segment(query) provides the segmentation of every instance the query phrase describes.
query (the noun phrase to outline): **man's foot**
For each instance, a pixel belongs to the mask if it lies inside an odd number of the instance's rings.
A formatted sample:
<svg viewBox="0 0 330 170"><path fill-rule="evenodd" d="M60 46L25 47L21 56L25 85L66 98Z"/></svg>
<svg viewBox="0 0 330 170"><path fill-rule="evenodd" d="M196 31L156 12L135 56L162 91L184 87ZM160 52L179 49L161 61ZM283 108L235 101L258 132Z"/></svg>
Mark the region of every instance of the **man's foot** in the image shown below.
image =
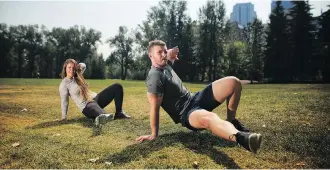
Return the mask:
<svg viewBox="0 0 330 170"><path fill-rule="evenodd" d="M236 119L232 120L231 122L238 131L245 132L249 132L251 131Z"/></svg>
<svg viewBox="0 0 330 170"><path fill-rule="evenodd" d="M120 111L122 112L115 113L114 119L126 119L130 118L129 114L128 116L124 111Z"/></svg>
<svg viewBox="0 0 330 170"><path fill-rule="evenodd" d="M238 144L242 146L249 151L255 153L257 153L258 149L260 149L262 138L261 134L253 133L237 132L239 133L235 134L236 140Z"/></svg>
<svg viewBox="0 0 330 170"><path fill-rule="evenodd" d="M97 128L102 127L100 126L108 122L109 121L113 120L113 116L114 118L113 114L102 114L98 116L95 118L95 124Z"/></svg>

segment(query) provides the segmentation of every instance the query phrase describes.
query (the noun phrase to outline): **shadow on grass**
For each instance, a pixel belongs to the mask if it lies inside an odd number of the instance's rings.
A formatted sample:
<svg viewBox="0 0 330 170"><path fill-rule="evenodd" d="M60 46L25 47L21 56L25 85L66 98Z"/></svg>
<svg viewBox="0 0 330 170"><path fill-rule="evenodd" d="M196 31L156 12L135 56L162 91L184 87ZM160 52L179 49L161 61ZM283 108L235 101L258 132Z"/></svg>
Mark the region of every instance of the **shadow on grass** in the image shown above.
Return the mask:
<svg viewBox="0 0 330 170"><path fill-rule="evenodd" d="M64 125L71 124L79 123L83 125L85 127L92 127L94 126L93 122L94 121L85 117L79 117L81 118L76 118L63 121L54 120L56 121L43 122L36 125L30 126L25 127L25 129L34 129L47 128L51 127Z"/></svg>
<svg viewBox="0 0 330 170"><path fill-rule="evenodd" d="M237 145L231 142L225 141L211 134L207 133L185 132L176 132L174 133L161 135L157 140L153 141L147 141L140 143L134 144L127 147L119 153L112 154L105 157L104 159L112 162L117 165L121 165L132 161L136 161L142 159L155 152L163 148L172 146L178 143L183 144L187 148L194 152L201 154L205 154L214 160L217 164L221 164L228 168L240 168L234 161L232 158L230 158L224 153L214 148L215 146L222 147L233 147ZM163 157L166 159L166 156L161 156L160 159ZM167 168L174 168L172 167L164 167Z"/></svg>
<svg viewBox="0 0 330 170"><path fill-rule="evenodd" d="M330 116L329 112L330 106L330 84L321 84L319 85L311 85L311 89L316 89L320 92L317 93L311 98L306 97L306 102L304 102L302 107L304 107L311 111L312 115L307 115L303 112L299 112L301 113L300 120L301 120L300 124L287 130L290 134L287 139L288 141L285 145L285 149L286 149L297 154L302 158L309 158L311 162L313 168L330 168L330 144L329 146L330 138Z"/></svg>

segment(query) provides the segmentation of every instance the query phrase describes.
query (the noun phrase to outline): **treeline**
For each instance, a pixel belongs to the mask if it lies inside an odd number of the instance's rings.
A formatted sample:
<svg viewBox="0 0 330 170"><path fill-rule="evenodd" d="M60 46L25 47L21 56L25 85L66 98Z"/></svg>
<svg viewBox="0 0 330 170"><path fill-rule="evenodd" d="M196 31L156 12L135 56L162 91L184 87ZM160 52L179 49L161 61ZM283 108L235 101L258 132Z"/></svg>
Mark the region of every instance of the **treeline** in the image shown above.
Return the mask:
<svg viewBox="0 0 330 170"><path fill-rule="evenodd" d="M151 65L147 51L148 41L156 39L164 40L169 48L178 46L180 50L179 59L174 66L175 71L185 81L213 81L225 76L235 76L242 79L271 82L330 81L330 56L329 51L330 25L330 10L325 11L321 16L314 18L310 12L310 5L304 1L292 1L295 7L285 12L281 6L281 1L277 1L276 7L269 16L270 21L267 25L256 19L245 28L243 28L225 18L225 9L223 1L209 1L197 11L199 16L197 20L192 20L187 14L187 1L161 1L158 5L150 8L147 15L147 19L132 30L128 30L126 26L120 26L117 35L108 38L107 42L112 50L110 56L104 57L96 52L97 46L101 41L101 33L96 30L75 26L68 29L56 28L49 30L45 26L31 25L8 26L0 23L0 45L1 67L0 77L58 78L63 62L68 58L73 58L81 62L85 62L88 68L85 74L85 78L112 78L144 80Z"/></svg>

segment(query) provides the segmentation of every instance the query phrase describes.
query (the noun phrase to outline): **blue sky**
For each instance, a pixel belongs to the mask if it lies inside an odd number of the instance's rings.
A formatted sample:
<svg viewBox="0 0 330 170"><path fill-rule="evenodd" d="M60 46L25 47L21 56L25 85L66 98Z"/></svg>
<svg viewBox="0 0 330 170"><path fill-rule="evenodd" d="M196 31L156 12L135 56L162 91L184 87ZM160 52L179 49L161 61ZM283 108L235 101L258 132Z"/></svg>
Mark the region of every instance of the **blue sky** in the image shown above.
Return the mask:
<svg viewBox="0 0 330 170"><path fill-rule="evenodd" d="M146 19L147 12L150 8L150 7L158 4L158 0L119 0L97 1L88 1L83 1L0 1L0 22L10 25L27 24L43 24L49 29L56 27L68 28L74 25L83 25L88 28L93 28L102 32L102 40L103 42L117 33L119 26L124 25L131 29L135 28ZM254 4L257 15L263 22L267 22L269 13L270 13L271 0L224 0L226 11L226 17L229 17L235 3L250 2ZM206 4L206 0L188 0L187 13L193 19L197 19L197 12L199 8ZM311 11L315 17L320 14L321 7L324 11L328 9L327 5L330 5L330 1L322 0L324 1L310 0L310 3L314 9ZM99 44L98 51L105 57L109 56L110 50L107 44Z"/></svg>

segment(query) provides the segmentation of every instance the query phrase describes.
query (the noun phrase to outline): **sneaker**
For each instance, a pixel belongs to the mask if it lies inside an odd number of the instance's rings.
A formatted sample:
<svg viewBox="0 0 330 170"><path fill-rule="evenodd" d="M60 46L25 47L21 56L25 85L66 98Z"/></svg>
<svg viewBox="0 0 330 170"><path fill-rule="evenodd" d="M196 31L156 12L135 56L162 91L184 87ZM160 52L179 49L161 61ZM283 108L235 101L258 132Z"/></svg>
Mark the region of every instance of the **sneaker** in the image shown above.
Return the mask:
<svg viewBox="0 0 330 170"><path fill-rule="evenodd" d="M122 112L115 113L114 119L126 119L130 118L129 114L128 116L124 111L120 111Z"/></svg>
<svg viewBox="0 0 330 170"><path fill-rule="evenodd" d="M254 133L250 133L238 132L239 133L235 134L236 140L238 144L242 146L249 151L254 153L256 154L258 149L260 149L262 138L261 134Z"/></svg>
<svg viewBox="0 0 330 170"><path fill-rule="evenodd" d="M95 118L95 124L97 128L98 126L98 128L102 125L108 122L109 121L113 120L113 114L102 114L98 116Z"/></svg>
<svg viewBox="0 0 330 170"><path fill-rule="evenodd" d="M237 130L241 131L242 132L251 132L249 131L251 130L246 127L236 119L232 120L231 122Z"/></svg>

